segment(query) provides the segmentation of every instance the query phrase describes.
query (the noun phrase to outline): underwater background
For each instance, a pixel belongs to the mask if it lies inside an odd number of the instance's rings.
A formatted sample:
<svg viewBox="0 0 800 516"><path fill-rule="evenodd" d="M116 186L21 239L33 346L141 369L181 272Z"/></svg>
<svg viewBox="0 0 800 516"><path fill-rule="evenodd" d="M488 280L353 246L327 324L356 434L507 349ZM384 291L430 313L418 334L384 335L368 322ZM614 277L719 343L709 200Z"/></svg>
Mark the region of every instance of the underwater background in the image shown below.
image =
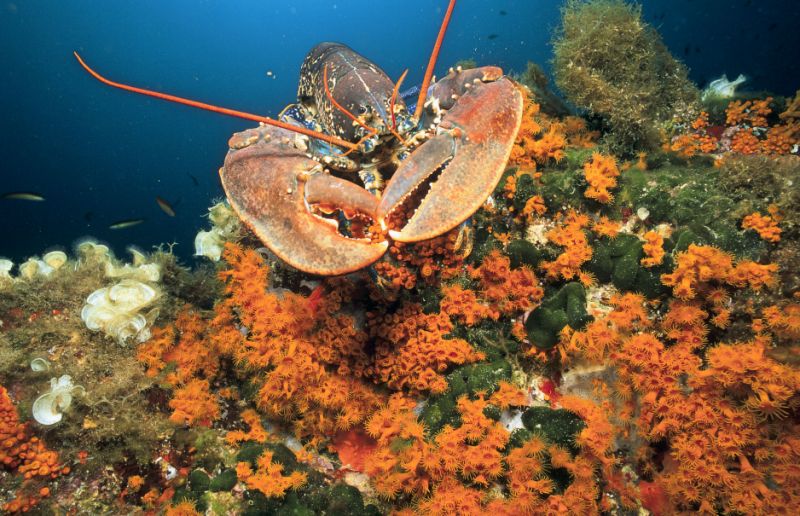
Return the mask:
<svg viewBox="0 0 800 516"><path fill-rule="evenodd" d="M189 2L0 2L0 157L0 472L0 514L286 515L553 515L794 514L800 506L800 88L798 2L569 0L562 1ZM89 66L115 81L316 128L326 133L256 124L110 88ZM419 96L415 114L395 102L397 92L428 83L430 47L456 7L435 68L440 78ZM300 64L310 48L324 40L344 42L387 70L384 78L368 65L352 69L348 49L320 46L304 65L302 101L294 105Z"/></svg>
<svg viewBox="0 0 800 516"><path fill-rule="evenodd" d="M2 3L0 9L0 118L1 194L21 191L41 193L46 202L0 200L0 255L16 262L56 246L67 250L81 237L92 236L108 243L120 255L129 244L146 250L161 243L177 242L174 252L186 260L192 256L194 236L211 201L223 196L217 175L231 134L255 124L110 89L86 75L71 54L78 50L92 67L114 80L271 117L295 100L300 63L312 46L321 41L341 41L376 62L394 79L408 67L407 86L419 84L445 5L427 0L381 0L368 9L362 1L257 1L237 2L176 0L169 2L77 1L67 2L32 0ZM796 22L800 17L800 3L792 1L710 0L642 1L643 19L658 29L670 51L690 68L690 78L701 88L725 72L730 79L745 73L747 90L790 96L800 82L800 63L792 56L800 46ZM558 23L561 3L553 0L462 0L457 6L436 68L439 75L459 59L474 59L478 65L496 64L509 73L523 71L530 60L549 70L553 32ZM110 230L111 223L144 218L144 222L128 229ZM169 218L155 202L157 195L171 204L177 216Z"/></svg>

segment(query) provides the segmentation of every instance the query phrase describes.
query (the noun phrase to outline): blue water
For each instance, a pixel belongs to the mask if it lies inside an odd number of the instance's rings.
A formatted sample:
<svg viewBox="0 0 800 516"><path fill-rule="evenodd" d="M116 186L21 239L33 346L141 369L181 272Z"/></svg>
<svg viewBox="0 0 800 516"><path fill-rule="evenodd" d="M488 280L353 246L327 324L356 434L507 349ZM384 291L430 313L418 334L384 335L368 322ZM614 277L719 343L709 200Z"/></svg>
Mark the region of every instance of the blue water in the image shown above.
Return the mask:
<svg viewBox="0 0 800 516"><path fill-rule="evenodd" d="M447 0L310 0L206 1L20 0L0 2L0 154L1 194L10 191L36 191L48 199L42 203L0 200L0 255L18 261L53 247L70 248L77 238L90 235L110 244L120 255L130 243L146 250L161 242L178 242L174 250L189 261L196 231L208 222L202 218L212 200L223 196L216 173L226 154L229 135L255 124L110 89L86 75L71 55L76 49L90 65L115 80L259 114L275 115L295 97L298 68L306 52L320 40L342 41L381 65L393 79L409 68L406 86L420 82ZM658 27L671 51L691 67L691 78L702 85L725 72L732 78L742 72L751 78L747 86L789 96L800 86L798 62L800 2L771 0L645 0L643 7L646 20ZM459 0L437 67L440 73L458 59L473 58L480 64L496 64L509 71L521 71L529 59L546 66L551 57L549 42L558 21L560 2L553 0ZM114 221L141 218L146 222L124 231L107 229ZM171 202L178 216L170 218L156 206L156 195Z"/></svg>

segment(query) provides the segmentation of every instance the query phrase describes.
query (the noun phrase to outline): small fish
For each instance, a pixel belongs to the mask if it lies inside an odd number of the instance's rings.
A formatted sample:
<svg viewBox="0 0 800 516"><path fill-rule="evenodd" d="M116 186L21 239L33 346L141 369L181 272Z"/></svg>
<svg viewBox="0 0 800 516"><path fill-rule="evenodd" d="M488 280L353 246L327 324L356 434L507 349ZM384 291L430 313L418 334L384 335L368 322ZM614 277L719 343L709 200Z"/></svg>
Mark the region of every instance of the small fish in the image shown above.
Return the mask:
<svg viewBox="0 0 800 516"><path fill-rule="evenodd" d="M93 212L91 211L87 211L84 215L83 217L86 222L91 222L91 221L93 217Z"/></svg>
<svg viewBox="0 0 800 516"><path fill-rule="evenodd" d="M190 178L194 184L194 186L199 186L199 182L197 178L191 174L187 174Z"/></svg>
<svg viewBox="0 0 800 516"><path fill-rule="evenodd" d="M487 39L492 40L496 39L498 36L498 34L496 34L492 33L494 34L489 34L487 37Z"/></svg>
<svg viewBox="0 0 800 516"><path fill-rule="evenodd" d="M45 198L41 195L37 193L31 192L10 192L2 195L1 199L16 200L34 201L38 202L45 201Z"/></svg>
<svg viewBox="0 0 800 516"><path fill-rule="evenodd" d="M684 56L688 56L691 50L691 46L687 44L684 49L683 54Z"/></svg>
<svg viewBox="0 0 800 516"><path fill-rule="evenodd" d="M274 72L270 70L266 72L267 77L269 77L273 79L276 79L276 75L273 73Z"/></svg>
<svg viewBox="0 0 800 516"><path fill-rule="evenodd" d="M156 195L156 201L158 205L164 213L171 217L175 217L176 213L170 203L164 199Z"/></svg>
<svg viewBox="0 0 800 516"><path fill-rule="evenodd" d="M503 10L500 10L499 13L502 17L503 16L507 15L507 11Z"/></svg>
<svg viewBox="0 0 800 516"><path fill-rule="evenodd" d="M122 220L114 223L109 226L109 229L116 230L129 228L143 223L145 219L128 219L126 220Z"/></svg>
<svg viewBox="0 0 800 516"><path fill-rule="evenodd" d="M771 23L768 27L767 31L773 31L776 27L777 29L778 24L776 23Z"/></svg>

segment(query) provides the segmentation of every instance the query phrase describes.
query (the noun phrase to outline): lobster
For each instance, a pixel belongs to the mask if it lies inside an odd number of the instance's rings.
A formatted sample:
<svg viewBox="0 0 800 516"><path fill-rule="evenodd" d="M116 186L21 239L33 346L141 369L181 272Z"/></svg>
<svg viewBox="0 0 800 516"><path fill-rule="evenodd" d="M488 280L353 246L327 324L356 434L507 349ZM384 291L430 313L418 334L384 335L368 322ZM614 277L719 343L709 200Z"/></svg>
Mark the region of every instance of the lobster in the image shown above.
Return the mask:
<svg viewBox="0 0 800 516"><path fill-rule="evenodd" d="M232 210L276 256L299 270L318 275L341 275L367 267L381 258L392 242L418 242L444 234L467 220L487 199L503 175L523 117L523 95L516 84L497 67L487 66L466 70L452 68L446 76L431 84L436 59L456 2L450 0L413 111L398 92L407 71L394 83L380 67L348 47L338 43L320 43L309 52L301 66L297 103L287 106L277 119L254 115L111 81L92 70L76 52L75 57L89 73L109 86L258 122L259 126L234 134L229 141L229 149L219 176ZM358 174L363 187L349 179Z"/></svg>

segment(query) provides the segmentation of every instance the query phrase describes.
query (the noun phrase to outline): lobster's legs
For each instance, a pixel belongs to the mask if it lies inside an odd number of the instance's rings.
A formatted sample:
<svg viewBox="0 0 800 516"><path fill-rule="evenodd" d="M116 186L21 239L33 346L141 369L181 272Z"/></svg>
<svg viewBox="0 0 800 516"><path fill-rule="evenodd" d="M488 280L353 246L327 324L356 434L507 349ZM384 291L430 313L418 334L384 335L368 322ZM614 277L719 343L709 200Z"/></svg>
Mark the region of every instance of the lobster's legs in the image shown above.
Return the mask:
<svg viewBox="0 0 800 516"><path fill-rule="evenodd" d="M352 150L358 150L358 146L340 138L286 123L266 117L212 105L176 96L112 81L104 77L88 66L77 52L73 52L80 65L89 73L102 83L116 88L189 106L231 116L259 122L301 134Z"/></svg>
<svg viewBox="0 0 800 516"><path fill-rule="evenodd" d="M428 88L430 84L440 48L454 8L456 0L450 0L450 2L441 26L431 55L428 64L420 91L414 115L414 120L419 120L423 110Z"/></svg>

